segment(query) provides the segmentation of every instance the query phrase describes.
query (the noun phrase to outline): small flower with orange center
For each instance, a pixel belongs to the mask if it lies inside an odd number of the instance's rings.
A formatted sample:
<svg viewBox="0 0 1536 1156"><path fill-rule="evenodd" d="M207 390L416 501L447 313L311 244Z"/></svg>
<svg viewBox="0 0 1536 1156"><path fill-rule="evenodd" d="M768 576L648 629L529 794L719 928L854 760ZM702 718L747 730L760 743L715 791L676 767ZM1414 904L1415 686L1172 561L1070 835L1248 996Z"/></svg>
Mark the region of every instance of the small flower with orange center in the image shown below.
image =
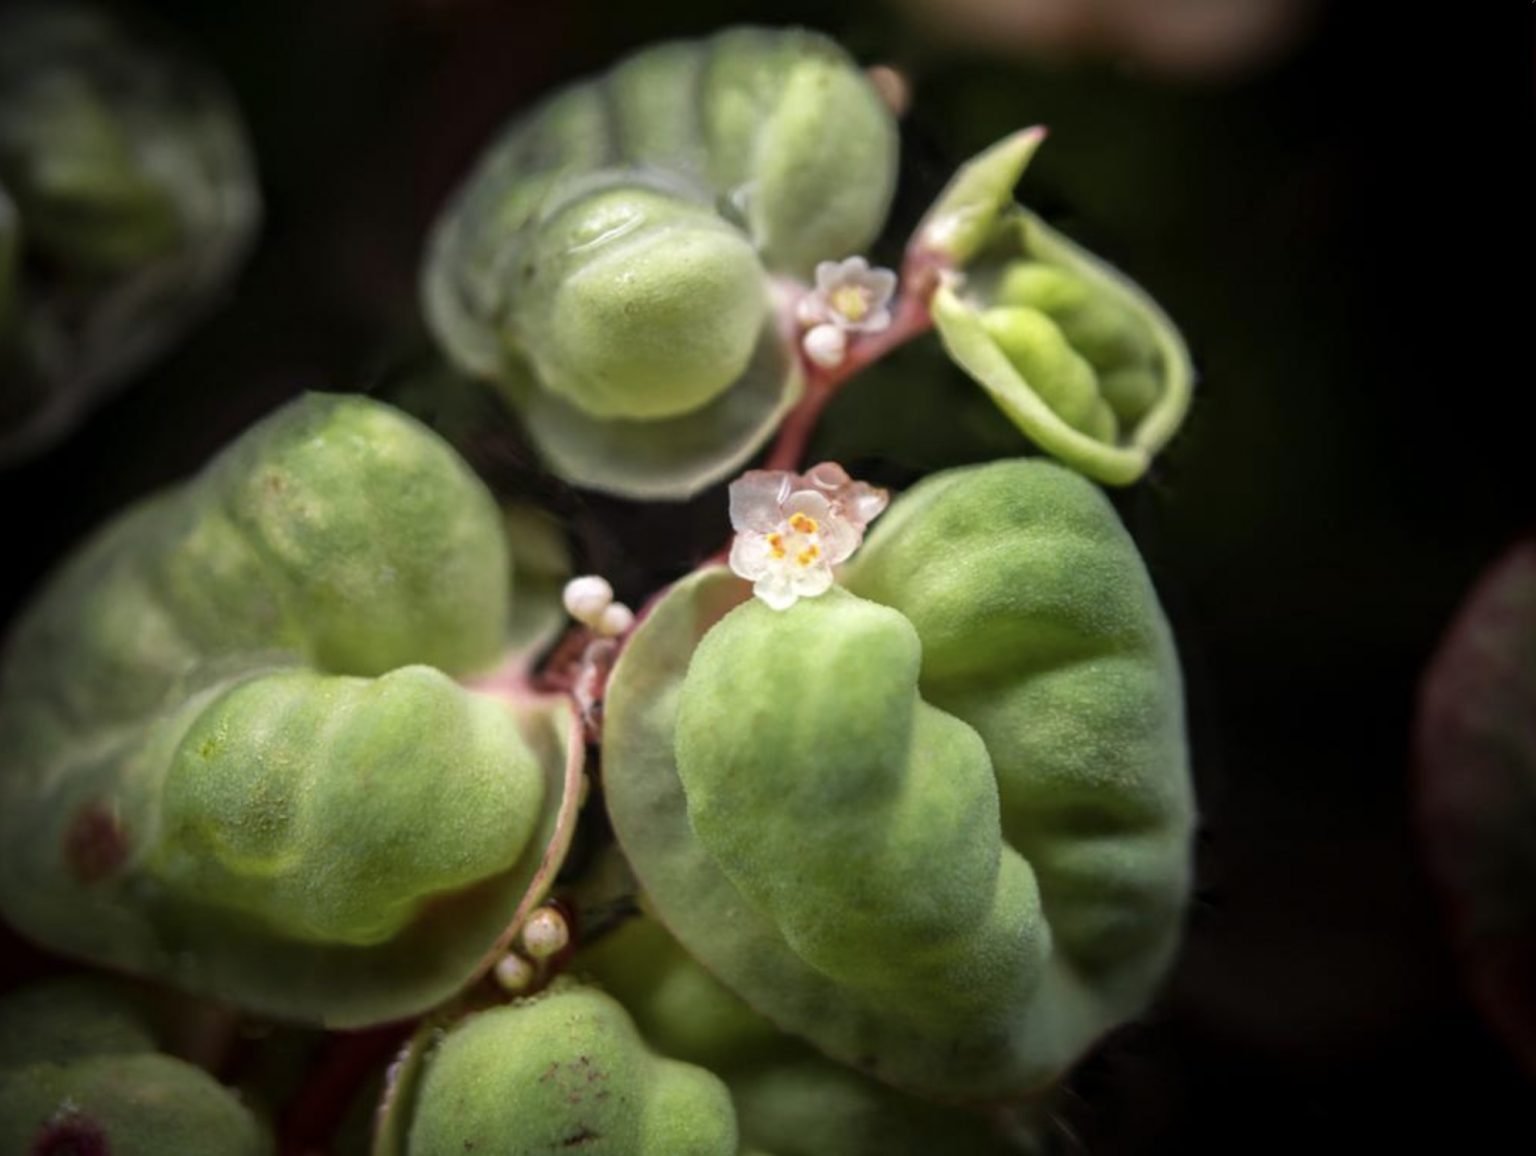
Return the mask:
<svg viewBox="0 0 1536 1156"><path fill-rule="evenodd" d="M861 543L866 525L887 505L887 492L851 480L839 465L825 462L804 474L781 471L750 471L730 486L731 523L737 532L728 561L735 574L754 583L754 594L775 610L785 610L801 597L816 597L833 585L834 567L849 558Z"/></svg>
<svg viewBox="0 0 1536 1156"><path fill-rule="evenodd" d="M797 312L802 324L830 323L848 332L878 332L888 327L892 320L890 306L897 284L897 274L888 268L872 267L863 256L853 256L840 261L819 262L815 271L815 288L801 300Z"/></svg>
<svg viewBox="0 0 1536 1156"><path fill-rule="evenodd" d="M897 285L897 275L889 269L871 266L864 257L854 256L841 261L823 261L818 264L815 273L815 288L801 299L796 309L797 319L808 329L801 342L806 354L816 364L829 368L839 365L845 356L849 334L884 330L892 323L890 304Z"/></svg>

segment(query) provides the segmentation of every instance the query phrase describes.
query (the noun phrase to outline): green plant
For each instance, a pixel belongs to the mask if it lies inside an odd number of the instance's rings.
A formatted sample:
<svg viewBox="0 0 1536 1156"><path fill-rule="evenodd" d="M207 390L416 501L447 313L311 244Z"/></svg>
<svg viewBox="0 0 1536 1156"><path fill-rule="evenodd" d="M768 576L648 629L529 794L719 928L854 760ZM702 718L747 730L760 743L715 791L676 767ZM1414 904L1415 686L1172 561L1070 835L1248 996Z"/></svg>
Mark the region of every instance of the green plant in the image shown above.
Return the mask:
<svg viewBox="0 0 1536 1156"><path fill-rule="evenodd" d="M1011 200L1041 131L1017 134L961 169L911 238L899 277L858 255L882 230L896 173L896 127L880 85L820 35L750 28L648 50L518 119L488 151L435 228L422 280L427 315L448 356L514 408L550 470L574 484L650 501L687 497L728 478L773 440L760 465L729 484L730 544L632 611L600 575L568 576L569 552L536 513L498 503L438 434L387 405L312 395L255 426L190 482L124 513L66 563L21 621L3 664L0 899L8 920L45 945L284 1021L352 1028L422 1017L391 1071L373 1144L379 1156L488 1150L759 1154L1016 1150L1039 1141L1028 1100L1052 1087L1104 1032L1142 1012L1174 956L1189 885L1190 798L1177 655L1143 562L1095 481L1134 482L1183 418L1192 376L1182 342L1148 297ZM845 382L936 325L941 348L1052 461L1016 458L933 473L898 496L802 457L825 408ZM593 815L597 784L615 839Z"/></svg>
<svg viewBox="0 0 1536 1156"><path fill-rule="evenodd" d="M243 125L221 82L174 39L123 16L71 0L10 5L0 19L0 463L32 454L59 438L110 390L120 385L186 330L226 288L253 241L260 202Z"/></svg>

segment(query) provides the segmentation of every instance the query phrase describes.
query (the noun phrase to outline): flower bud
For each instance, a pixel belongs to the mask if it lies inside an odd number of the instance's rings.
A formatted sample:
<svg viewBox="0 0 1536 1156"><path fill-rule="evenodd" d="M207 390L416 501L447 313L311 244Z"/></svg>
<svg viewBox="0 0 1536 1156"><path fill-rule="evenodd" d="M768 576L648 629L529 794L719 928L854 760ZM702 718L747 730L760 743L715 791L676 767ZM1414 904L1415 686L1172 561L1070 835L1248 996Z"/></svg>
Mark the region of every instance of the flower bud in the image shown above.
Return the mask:
<svg viewBox="0 0 1536 1156"><path fill-rule="evenodd" d="M614 593L609 581L597 575L584 575L570 580L565 586L563 592L563 603L570 616L580 622L591 626L613 601Z"/></svg>
<svg viewBox="0 0 1536 1156"><path fill-rule="evenodd" d="M563 951L570 942L570 933L567 923L559 911L553 907L543 906L536 909L524 924L520 934L524 950L536 961L547 960Z"/></svg>

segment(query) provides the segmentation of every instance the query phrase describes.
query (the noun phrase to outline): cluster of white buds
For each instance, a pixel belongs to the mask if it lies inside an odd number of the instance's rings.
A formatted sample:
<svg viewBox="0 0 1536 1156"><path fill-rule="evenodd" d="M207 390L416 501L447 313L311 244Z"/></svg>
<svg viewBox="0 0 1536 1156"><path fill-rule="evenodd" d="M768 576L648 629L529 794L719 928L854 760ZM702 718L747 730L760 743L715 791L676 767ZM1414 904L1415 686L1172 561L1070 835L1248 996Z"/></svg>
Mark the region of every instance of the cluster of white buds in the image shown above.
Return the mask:
<svg viewBox="0 0 1536 1156"><path fill-rule="evenodd" d="M570 943L570 928L561 912L555 906L540 906L530 914L520 930L520 951L510 951L499 960L494 969L495 977L501 988L514 995L524 994L533 987L546 963L564 951Z"/></svg>
<svg viewBox="0 0 1536 1156"><path fill-rule="evenodd" d="M841 261L823 261L818 264L815 273L815 288L801 298L796 308L796 318L805 329L800 343L808 360L823 368L835 368L845 360L850 334L880 332L891 325L890 303L897 285L897 275L892 270L871 266L863 256L853 256Z"/></svg>
<svg viewBox="0 0 1536 1156"><path fill-rule="evenodd" d="M590 628L595 634L606 637L618 637L628 632L634 624L634 613L628 606L614 600L614 593L609 582L598 575L585 575L570 580L563 589L563 606L572 617Z"/></svg>

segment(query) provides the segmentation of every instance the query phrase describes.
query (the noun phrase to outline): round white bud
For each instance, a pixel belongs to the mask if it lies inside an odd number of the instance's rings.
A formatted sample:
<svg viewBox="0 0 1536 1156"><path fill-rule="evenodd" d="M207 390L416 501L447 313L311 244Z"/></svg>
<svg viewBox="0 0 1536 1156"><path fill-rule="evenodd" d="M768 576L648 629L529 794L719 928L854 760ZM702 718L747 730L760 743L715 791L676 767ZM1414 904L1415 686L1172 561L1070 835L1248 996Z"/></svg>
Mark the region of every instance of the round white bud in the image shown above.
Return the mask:
<svg viewBox="0 0 1536 1156"><path fill-rule="evenodd" d="M536 909L528 918L520 932L524 950L535 960L545 960L555 956L569 944L569 929L565 920L557 910L547 905Z"/></svg>
<svg viewBox="0 0 1536 1156"><path fill-rule="evenodd" d="M846 355L847 343L846 335L838 325L827 323L817 325L807 331L802 340L802 347L808 359L821 368L834 368L841 365Z"/></svg>
<svg viewBox="0 0 1536 1156"><path fill-rule="evenodd" d="M529 988L536 977L536 969L532 963L513 953L508 953L499 960L494 969L494 975L499 985L510 994L520 994Z"/></svg>
<svg viewBox="0 0 1536 1156"><path fill-rule="evenodd" d="M605 608L591 625L596 633L609 637L617 637L627 632L634 624L635 615L626 604L614 602Z"/></svg>
<svg viewBox="0 0 1536 1156"><path fill-rule="evenodd" d="M574 619L592 626L613 601L614 595L611 585L607 580L597 575L585 575L571 579L563 588L563 603L566 610Z"/></svg>

